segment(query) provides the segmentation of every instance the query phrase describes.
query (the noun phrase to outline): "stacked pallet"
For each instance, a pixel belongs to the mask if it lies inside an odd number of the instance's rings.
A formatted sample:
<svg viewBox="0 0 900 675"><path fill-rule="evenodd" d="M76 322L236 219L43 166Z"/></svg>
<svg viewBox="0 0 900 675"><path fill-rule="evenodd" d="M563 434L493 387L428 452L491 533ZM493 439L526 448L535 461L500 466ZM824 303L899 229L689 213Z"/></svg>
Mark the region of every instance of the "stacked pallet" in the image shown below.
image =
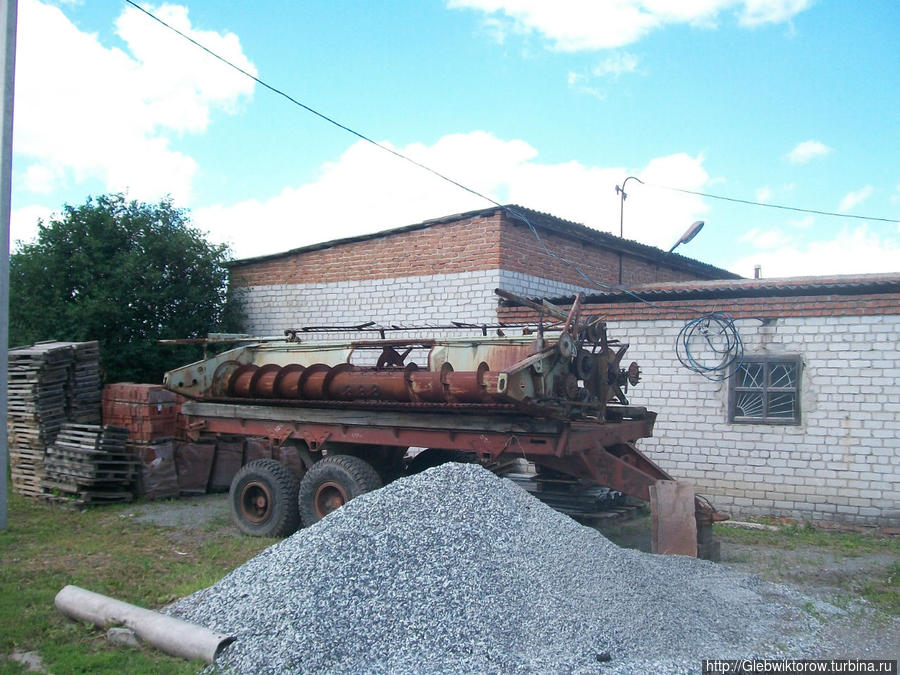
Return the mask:
<svg viewBox="0 0 900 675"><path fill-rule="evenodd" d="M138 494L153 499L178 496L179 490L175 460L175 444L177 408L175 394L158 385L127 383L116 383L105 386L102 392L102 411L104 424L112 424L129 430L128 448L140 463L140 474L137 487Z"/></svg>
<svg viewBox="0 0 900 675"><path fill-rule="evenodd" d="M20 494L28 496L41 496L44 492L41 482L44 477L44 456L46 448L54 441L65 419L68 372L73 356L71 344L51 342L10 350L8 356L8 408L9 456L13 489Z"/></svg>
<svg viewBox="0 0 900 675"><path fill-rule="evenodd" d="M120 427L68 423L63 425L54 443L48 448L44 462L45 478L41 485L59 500L84 505L131 501L138 464L135 457L127 448L128 430Z"/></svg>
<svg viewBox="0 0 900 675"><path fill-rule="evenodd" d="M66 396L67 400L67 417L69 421L81 424L99 424L101 420L101 387L99 345L97 341L71 343L73 351L73 363L68 372L68 376Z"/></svg>

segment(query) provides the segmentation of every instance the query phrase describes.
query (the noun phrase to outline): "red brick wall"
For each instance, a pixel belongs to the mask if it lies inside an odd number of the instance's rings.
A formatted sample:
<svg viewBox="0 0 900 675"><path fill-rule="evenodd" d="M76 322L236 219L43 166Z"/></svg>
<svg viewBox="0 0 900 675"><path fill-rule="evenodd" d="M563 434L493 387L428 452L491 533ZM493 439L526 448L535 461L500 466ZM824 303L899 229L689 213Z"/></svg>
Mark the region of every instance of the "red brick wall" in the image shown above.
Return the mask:
<svg viewBox="0 0 900 675"><path fill-rule="evenodd" d="M395 233L367 240L338 245L331 248L297 253L232 268L232 284L237 287L279 284L324 283L341 281L456 273L497 268L500 262L500 217L495 215L438 224L418 230Z"/></svg>
<svg viewBox="0 0 900 675"><path fill-rule="evenodd" d="M748 298L654 302L652 306L640 302L630 303L586 304L581 312L591 315L599 315L610 321L669 319L689 320L707 312L723 311L735 318L769 318L880 315L900 315L900 293L876 294L852 296L835 295L819 296ZM498 318L502 321L529 321L534 319L535 311L526 308L508 307L498 309Z"/></svg>
<svg viewBox="0 0 900 675"><path fill-rule="evenodd" d="M337 245L328 249L301 252L232 268L232 283L236 287L282 284L316 283L456 273L499 268L583 286L588 284L571 267L546 253L527 226L509 221L498 213L493 215L437 224L418 230L394 233L367 240ZM571 261L590 277L602 283L618 284L619 255L599 247L540 230L542 239L553 252ZM698 276L625 255L623 265L623 283L633 284L694 279Z"/></svg>

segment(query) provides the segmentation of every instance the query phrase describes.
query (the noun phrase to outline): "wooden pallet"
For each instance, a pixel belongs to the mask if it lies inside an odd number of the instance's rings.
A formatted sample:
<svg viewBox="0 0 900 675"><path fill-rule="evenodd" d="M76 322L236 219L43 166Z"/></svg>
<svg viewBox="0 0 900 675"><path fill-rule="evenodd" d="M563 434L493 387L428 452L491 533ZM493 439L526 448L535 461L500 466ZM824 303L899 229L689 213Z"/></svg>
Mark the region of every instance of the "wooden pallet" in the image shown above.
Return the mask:
<svg viewBox="0 0 900 675"><path fill-rule="evenodd" d="M44 478L41 483L42 487L68 502L84 505L98 504L132 500L133 488L138 476L139 463L133 452L127 447L128 430L120 427L89 424L68 423L63 425L54 443L48 448L44 461Z"/></svg>
<svg viewBox="0 0 900 675"><path fill-rule="evenodd" d="M48 341L26 347L13 349L8 352L8 422L10 467L15 492L29 496L42 496L46 492L41 482L46 478L44 463L46 449L52 445L67 420L100 424L100 395L99 346L96 341L80 343Z"/></svg>
<svg viewBox="0 0 900 675"><path fill-rule="evenodd" d="M87 506L126 502L132 501L134 497L132 491L114 490L101 490L84 487L72 482L64 482L45 480L43 484L45 492L39 496L45 500L73 506Z"/></svg>

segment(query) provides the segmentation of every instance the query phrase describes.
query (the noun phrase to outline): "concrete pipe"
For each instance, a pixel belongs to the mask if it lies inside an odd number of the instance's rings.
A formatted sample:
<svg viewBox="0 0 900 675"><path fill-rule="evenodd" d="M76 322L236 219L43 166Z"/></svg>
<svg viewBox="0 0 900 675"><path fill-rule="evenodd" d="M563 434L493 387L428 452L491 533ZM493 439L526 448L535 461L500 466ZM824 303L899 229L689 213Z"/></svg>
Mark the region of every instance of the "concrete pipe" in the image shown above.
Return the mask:
<svg viewBox="0 0 900 675"><path fill-rule="evenodd" d="M218 652L233 641L234 637L216 633L197 625L133 605L68 584L55 597L55 605L59 611L73 619L90 622L99 627L123 626L130 629L142 640L168 654L189 659L202 659L208 663L213 663Z"/></svg>

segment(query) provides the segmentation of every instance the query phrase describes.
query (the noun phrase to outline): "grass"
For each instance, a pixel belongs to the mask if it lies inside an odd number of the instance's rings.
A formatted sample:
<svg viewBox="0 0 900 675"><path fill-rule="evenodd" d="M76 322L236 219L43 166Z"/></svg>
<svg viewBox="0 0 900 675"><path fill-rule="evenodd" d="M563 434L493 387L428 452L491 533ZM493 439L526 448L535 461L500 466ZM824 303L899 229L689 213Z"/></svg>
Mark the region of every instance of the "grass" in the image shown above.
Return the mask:
<svg viewBox="0 0 900 675"><path fill-rule="evenodd" d="M842 532L817 528L808 523L798 523L782 524L770 519L757 519L760 523L778 526L778 531L756 530L745 529L718 524L714 526L715 535L719 540L771 548L792 549L803 547L813 547L838 552L848 556L857 556L875 553L896 553L900 556L900 541L897 537L883 536L874 533Z"/></svg>
<svg viewBox="0 0 900 675"><path fill-rule="evenodd" d="M124 516L129 506L112 506L81 511L30 501L9 491L8 530L0 535L0 673L24 672L24 668L5 659L13 650L38 652L51 672L82 673L194 673L203 665L169 657L149 647L137 650L107 646L104 631L67 619L53 607L53 596L65 585L72 584L140 606L155 609L214 582L270 544L274 540L235 536L205 528L186 538L183 532L138 522Z"/></svg>
<svg viewBox="0 0 900 675"><path fill-rule="evenodd" d="M890 616L900 616L900 561L886 566L877 564L865 565L855 570L842 570L840 561L851 561L868 556L879 556L900 560L900 538L860 532L839 532L817 528L807 523L782 524L766 519L759 519L762 523L778 525L779 531L748 530L720 525L715 525L715 534L724 544L734 543L761 549L789 552L799 552L800 555L771 561L768 568L760 571L764 576L772 576L775 580L802 581L804 573L818 576L846 595L843 600L860 596L877 609ZM826 565L824 559L826 555L832 562Z"/></svg>
<svg viewBox="0 0 900 675"><path fill-rule="evenodd" d="M895 616L900 616L900 561L893 564L887 569L886 573L878 578L872 579L863 584L861 594L871 603L888 614Z"/></svg>

